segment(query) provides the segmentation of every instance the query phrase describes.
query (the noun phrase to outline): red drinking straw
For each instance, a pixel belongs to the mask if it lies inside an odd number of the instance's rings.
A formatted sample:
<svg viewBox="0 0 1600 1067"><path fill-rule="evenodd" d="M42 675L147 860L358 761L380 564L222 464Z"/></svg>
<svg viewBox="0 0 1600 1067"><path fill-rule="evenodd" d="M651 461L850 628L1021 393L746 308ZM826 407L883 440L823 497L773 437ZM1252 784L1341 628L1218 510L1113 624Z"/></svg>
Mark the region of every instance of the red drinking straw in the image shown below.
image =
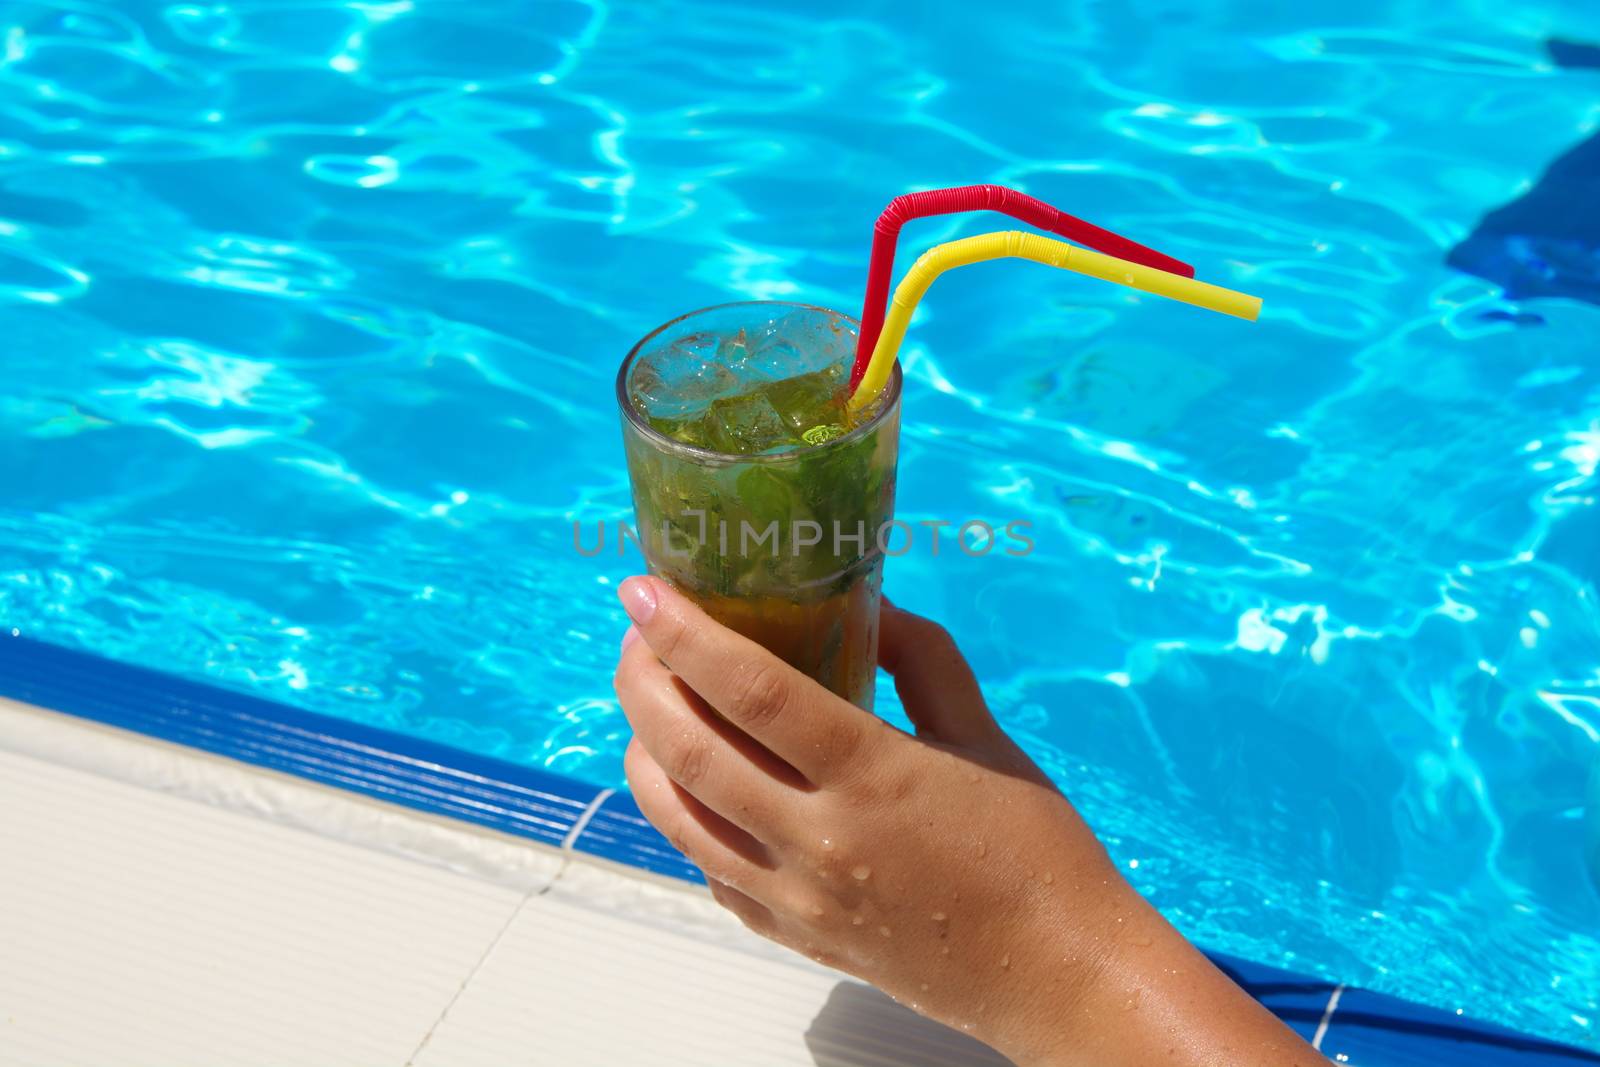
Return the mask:
<svg viewBox="0 0 1600 1067"><path fill-rule="evenodd" d="M853 391L865 372L884 322L898 235L903 224L910 219L981 210L994 210L1112 256L1190 278L1194 276L1194 267L1063 212L1031 196L999 185L975 185L910 193L892 199L875 224L866 294L861 319L856 356L849 383Z"/></svg>

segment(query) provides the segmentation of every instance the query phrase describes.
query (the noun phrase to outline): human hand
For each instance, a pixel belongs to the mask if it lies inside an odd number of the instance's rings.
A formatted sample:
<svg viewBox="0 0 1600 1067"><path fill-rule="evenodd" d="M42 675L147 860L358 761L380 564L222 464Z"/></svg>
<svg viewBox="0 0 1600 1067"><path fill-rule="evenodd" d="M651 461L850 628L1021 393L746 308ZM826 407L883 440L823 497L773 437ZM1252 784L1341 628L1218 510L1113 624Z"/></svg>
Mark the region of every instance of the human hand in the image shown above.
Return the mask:
<svg viewBox="0 0 1600 1067"><path fill-rule="evenodd" d="M1219 1009L1297 1054L1306 1047L1214 970L1119 877L1099 843L1064 797L996 724L966 663L941 627L886 605L881 618L880 656L918 733L910 736L837 697L753 643L713 622L688 600L654 577L625 581L619 594L635 625L626 637L614 685L635 733L624 760L628 781L645 816L704 872L715 898L757 933L872 983L923 1014L960 1027L1022 1063L1078 1063L1205 1062L1218 1050L1203 1040ZM1150 1041L1128 1037L1134 1010L1157 1024ZM1187 971L1198 978L1181 990L1155 989ZM1273 1067L1297 1062L1280 1054Z"/></svg>

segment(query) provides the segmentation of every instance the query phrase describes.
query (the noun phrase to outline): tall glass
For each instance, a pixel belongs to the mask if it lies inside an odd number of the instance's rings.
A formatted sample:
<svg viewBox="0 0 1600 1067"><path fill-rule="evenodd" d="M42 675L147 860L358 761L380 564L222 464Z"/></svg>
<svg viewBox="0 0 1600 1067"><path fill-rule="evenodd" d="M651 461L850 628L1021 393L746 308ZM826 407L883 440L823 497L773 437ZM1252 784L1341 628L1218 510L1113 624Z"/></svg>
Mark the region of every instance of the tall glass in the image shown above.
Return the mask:
<svg viewBox="0 0 1600 1067"><path fill-rule="evenodd" d="M713 619L754 640L839 695L870 711L873 699L885 525L892 517L898 438L901 377L897 366L880 402L865 421L834 436L807 434L815 443L780 452L741 455L706 444L687 444L653 427L636 406L632 372L641 360L670 358L685 347L700 350L731 338L760 335L847 369L854 355L857 320L824 308L781 302L744 302L694 311L656 329L633 348L618 373L617 390L639 540L650 570L696 601Z"/></svg>

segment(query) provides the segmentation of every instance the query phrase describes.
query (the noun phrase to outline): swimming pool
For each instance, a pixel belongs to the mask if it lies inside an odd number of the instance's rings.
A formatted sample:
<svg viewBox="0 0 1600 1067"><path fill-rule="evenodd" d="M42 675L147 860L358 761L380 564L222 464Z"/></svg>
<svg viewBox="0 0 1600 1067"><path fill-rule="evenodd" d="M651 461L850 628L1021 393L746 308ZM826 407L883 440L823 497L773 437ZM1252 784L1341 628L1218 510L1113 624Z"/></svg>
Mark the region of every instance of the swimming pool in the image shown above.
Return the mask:
<svg viewBox="0 0 1600 1067"><path fill-rule="evenodd" d="M903 519L1031 518L1037 547L1028 558L913 553L888 565L887 592L956 631L1003 720L1066 787L1146 893L1203 944L1591 1044L1600 998L1600 904L1583 862L1585 785L1600 740L1600 512L1593 503L1600 460L1600 309L1577 298L1508 303L1494 284L1445 266L1449 249L1595 127L1597 74L1550 64L1546 38L1600 39L1600 18L1570 5L1316 3L1197 11L1163 3L1052 6L975 25L965 8L809 4L806 17L706 4L397 3L10 3L0 32L0 546L0 621L29 635L615 786L626 732L608 685L622 620L610 590L638 561L574 553L572 528L630 513L610 381L632 341L675 313L729 299L801 298L855 311L872 217L891 195L922 184L1009 183L1197 264L1202 277L1263 295L1267 315L1249 329L1016 263L978 267L936 285L908 341L899 504ZM995 221L908 226L902 255Z"/></svg>

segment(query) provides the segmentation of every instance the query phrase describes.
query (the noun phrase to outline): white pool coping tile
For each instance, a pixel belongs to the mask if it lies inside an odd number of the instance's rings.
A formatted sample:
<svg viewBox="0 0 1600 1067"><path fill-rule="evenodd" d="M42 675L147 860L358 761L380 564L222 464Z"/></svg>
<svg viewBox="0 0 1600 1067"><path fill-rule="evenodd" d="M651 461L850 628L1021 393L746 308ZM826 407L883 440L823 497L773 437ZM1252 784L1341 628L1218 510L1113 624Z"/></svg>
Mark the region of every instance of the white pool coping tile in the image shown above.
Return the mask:
<svg viewBox="0 0 1600 1067"><path fill-rule="evenodd" d="M825 1067L1004 1063L988 1049L899 1007L862 984L750 935L697 887L428 815L56 713L0 700L0 1063L8 1067L282 1067L509 1067L516 1064Z"/></svg>
<svg viewBox="0 0 1600 1067"><path fill-rule="evenodd" d="M554 880L564 861L553 850L530 846L527 841L451 819L377 801L361 795L146 736L0 698L0 749L49 763L313 833L318 836L419 861L522 891L544 889Z"/></svg>
<svg viewBox="0 0 1600 1067"><path fill-rule="evenodd" d="M421 1042L432 1020L461 987L524 897L515 890L397 857L8 752L0 752L0 1013L0 1062L12 1067L275 1064L401 1064Z"/></svg>
<svg viewBox="0 0 1600 1067"><path fill-rule="evenodd" d="M1004 1065L1007 1061L980 1044L903 1008L868 986L784 951L751 934L705 895L627 877L581 862L570 867L548 892L529 899L414 1061L414 1067L517 1067L550 1064L583 1067L648 1064L670 1067L943 1067Z"/></svg>

